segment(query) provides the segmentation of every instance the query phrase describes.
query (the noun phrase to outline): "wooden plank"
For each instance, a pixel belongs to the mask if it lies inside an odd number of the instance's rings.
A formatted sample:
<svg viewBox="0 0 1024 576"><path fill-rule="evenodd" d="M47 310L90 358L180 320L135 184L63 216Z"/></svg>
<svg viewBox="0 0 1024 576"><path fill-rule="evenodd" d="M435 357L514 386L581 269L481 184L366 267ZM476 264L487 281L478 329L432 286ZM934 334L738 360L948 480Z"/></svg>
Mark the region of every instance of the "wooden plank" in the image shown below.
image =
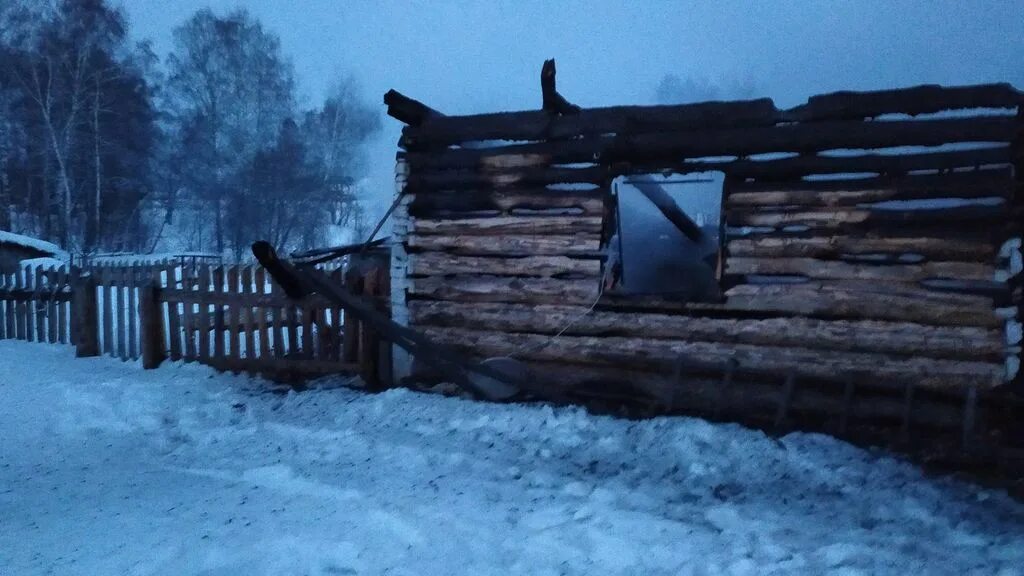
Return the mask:
<svg viewBox="0 0 1024 576"><path fill-rule="evenodd" d="M109 267L105 266L95 267L94 270L99 276L99 284L102 297L102 332L103 336L102 351L104 355L112 355L114 350L113 345L114 341L113 322L114 313L113 292L111 285L111 272Z"/></svg>
<svg viewBox="0 0 1024 576"><path fill-rule="evenodd" d="M128 360L126 306L127 308L126 288L127 284L128 268L124 266L118 266L112 270L115 295L114 300L116 308L115 312L116 324L114 328L116 336L116 343L115 354L123 360Z"/></svg>
<svg viewBox="0 0 1024 576"><path fill-rule="evenodd" d="M407 192L416 193L445 190L470 190L482 188L500 188L543 187L559 184L588 184L594 187L605 184L610 178L609 166L602 164L576 168L537 166L504 171L486 171L482 172L445 170L429 172L414 172L408 176L405 184Z"/></svg>
<svg viewBox="0 0 1024 576"><path fill-rule="evenodd" d="M405 128L400 145L408 149L455 144L460 142L497 139L524 140L564 139L582 135L596 135L651 130L691 130L730 126L770 125L775 123L778 113L770 98L749 101L715 102L666 106L625 106L585 109L574 115L553 116L543 111L513 112L432 118L419 128Z"/></svg>
<svg viewBox="0 0 1024 576"><path fill-rule="evenodd" d="M182 321L181 316L183 313L183 308L192 304L182 304L178 302L166 302L167 317L169 340L169 353L171 361L178 361L182 359ZM165 272L167 276L167 286L175 286L178 266L172 264L165 267Z"/></svg>
<svg viewBox="0 0 1024 576"><path fill-rule="evenodd" d="M1006 165L1012 162L1012 149L1008 146L947 152L929 152L906 154L867 153L855 156L839 156L803 155L773 160L750 160L741 158L734 160L690 160L671 162L661 159L644 160L635 158L628 166L618 166L616 171L629 174L644 173L669 169L678 174L713 171L722 171L738 179L749 178L778 181L812 175L859 173L871 173L895 175L904 175L913 171L962 169L993 165Z"/></svg>
<svg viewBox="0 0 1024 576"><path fill-rule="evenodd" d="M17 331L18 339L29 341L31 340L30 325L28 314L29 309L25 300L17 301ZM27 272L24 268L17 272L15 289L20 289L27 290L30 288L27 276Z"/></svg>
<svg viewBox="0 0 1024 576"><path fill-rule="evenodd" d="M558 211L568 215L602 216L604 211L604 193L601 189L580 191L572 190L522 189L486 189L463 191L436 191L413 194L411 202L408 207L409 215L415 218L442 218L456 215L463 216L479 212L490 212L494 215L521 215L539 212Z"/></svg>
<svg viewBox="0 0 1024 576"><path fill-rule="evenodd" d="M370 389L380 389L380 384L378 364L380 342L370 325L363 323L360 328L358 351L358 360L360 367L360 373L363 380ZM380 269L371 269L363 274L363 293L372 296L377 294L379 287L378 277L381 271Z"/></svg>
<svg viewBox="0 0 1024 576"><path fill-rule="evenodd" d="M462 276L457 275L449 277L435 276L409 279L408 292L411 296L434 299L462 301L497 302L575 303L592 303L598 296L599 283L592 279L578 280L559 280L547 278L527 278L484 276Z"/></svg>
<svg viewBox="0 0 1024 576"><path fill-rule="evenodd" d="M755 227L771 227L802 226L815 230L833 230L873 224L900 223L948 223L971 224L994 223L1006 220L1012 216L1005 206L967 206L952 208L906 209L843 208L775 210L730 209L725 212L727 224L734 227L750 226Z"/></svg>
<svg viewBox="0 0 1024 576"><path fill-rule="evenodd" d="M490 257L458 256L435 252L409 255L409 274L421 276L456 274L487 274L509 276L529 276L548 277L562 275L597 277L601 274L601 262L593 259L580 259L563 256L533 256L506 258Z"/></svg>
<svg viewBox="0 0 1024 576"><path fill-rule="evenodd" d="M299 331L300 321L299 316L299 307L292 303L284 308L285 316L285 325L287 329L288 352L289 356L298 357L300 344Z"/></svg>
<svg viewBox="0 0 1024 576"><path fill-rule="evenodd" d="M47 298L46 305L47 329L47 341L50 343L59 343L58 322L58 316L59 304L56 299L51 296L65 287L61 282L58 269L55 267L51 267L45 271L47 282Z"/></svg>
<svg viewBox="0 0 1024 576"><path fill-rule="evenodd" d="M297 308L301 316L301 336L303 357L306 359L311 359L317 356L314 349L313 326L313 317L317 314L318 310L315 304L309 303Z"/></svg>
<svg viewBox="0 0 1024 576"><path fill-rule="evenodd" d="M888 177L835 181L797 181L785 183L738 183L730 187L725 203L727 208L748 207L797 206L824 207L856 206L861 204L899 200L913 200L951 198L965 199L988 198L1012 199L1014 184L1011 170L1007 168L960 173L894 178Z"/></svg>
<svg viewBox="0 0 1024 576"><path fill-rule="evenodd" d="M811 282L791 285L740 285L727 290L725 304L717 306L709 305L707 309L721 308L725 310L796 315L814 317L903 321L933 325L999 327L1004 323L996 314L989 298L953 294L889 292L881 285L878 292L873 293L865 289L855 290L833 287L818 283Z"/></svg>
<svg viewBox="0 0 1024 576"><path fill-rule="evenodd" d="M253 307L246 305L241 307L241 315L242 329L244 333L244 339L245 353L238 356L242 358L253 358L257 356L255 335L254 334L255 324L253 312ZM254 278L253 267L249 265L243 265L240 272L241 294L252 294L255 290L253 286Z"/></svg>
<svg viewBox="0 0 1024 576"><path fill-rule="evenodd" d="M11 338L7 330L7 302L5 295L8 289L7 276L6 274L0 274L0 339L6 339Z"/></svg>
<svg viewBox="0 0 1024 576"><path fill-rule="evenodd" d="M225 306L217 303L213 308L213 330L212 335L214 347L214 356L218 358L222 358L226 356L225 349L226 329L225 314ZM225 266L218 266L212 269L212 293L221 295L226 294L226 285L225 287L227 272Z"/></svg>
<svg viewBox="0 0 1024 576"><path fill-rule="evenodd" d="M730 240L726 244L729 257L780 258L804 257L809 258L832 259L848 255L889 254L897 255L916 254L929 259L934 259L967 262L993 262L996 254L996 247L993 242L982 240L916 236L886 236L878 237L843 235L826 236L762 236L747 238L742 237Z"/></svg>
<svg viewBox="0 0 1024 576"><path fill-rule="evenodd" d="M34 316L35 332L34 341L42 343L46 341L46 309L44 297L44 283L45 275L41 266L36 266L33 272L34 281L33 292L33 300L30 305Z"/></svg>
<svg viewBox="0 0 1024 576"><path fill-rule="evenodd" d="M239 321L240 305L228 305L222 309L222 326L223 332L220 338L222 342L223 355L230 358L241 358L239 351L241 336L240 332L241 326ZM221 291L226 295L236 295L240 294L238 265L228 265L223 268L224 283Z"/></svg>
<svg viewBox="0 0 1024 576"><path fill-rule="evenodd" d="M457 235L448 236L436 235L411 235L406 238L406 244L409 248L427 251L443 251L455 254L471 256L491 255L526 256L580 255L596 255L600 253L600 235L596 233L586 234L538 236L534 235L515 235L509 234L497 236Z"/></svg>
<svg viewBox="0 0 1024 576"><path fill-rule="evenodd" d="M453 219L418 219L410 222L410 233L426 235L494 235L517 234L544 235L589 234L599 234L602 230L603 219L599 217L547 216L537 217L508 217Z"/></svg>
<svg viewBox="0 0 1024 576"><path fill-rule="evenodd" d="M344 362L359 362L359 347L361 339L361 323L354 315L346 313L344 315L342 352L341 357ZM351 295L358 296L363 294L363 275L353 267L344 271L343 284Z"/></svg>
<svg viewBox="0 0 1024 576"><path fill-rule="evenodd" d="M796 275L814 279L831 280L839 279L862 280L878 280L896 282L916 282L928 279L942 278L964 280L993 280L995 275L995 266L991 264L971 262L926 262L918 264L887 264L855 263L809 258L757 258L732 256L726 260L726 270L727 274L746 275Z"/></svg>
<svg viewBox="0 0 1024 576"><path fill-rule="evenodd" d="M983 389L990 389L1003 381L1004 370L1001 364L924 358L896 358L886 355L854 353L775 347L613 337L560 337L448 328L423 330L426 336L482 357L513 355L521 359L628 367L648 367L668 371L679 358L684 358L689 366L713 374L720 373L729 359L735 359L741 368L781 376L793 373L796 377L829 380L842 373L871 374L880 381L896 385L914 382L921 387L947 389L975 384Z"/></svg>
<svg viewBox="0 0 1024 576"><path fill-rule="evenodd" d="M197 282L194 269L182 266L182 290L185 292L183 301L184 347L184 358L188 361L193 361L197 359L198 355L196 343L196 330L197 330L195 309Z"/></svg>
<svg viewBox="0 0 1024 576"><path fill-rule="evenodd" d="M4 301L5 312L5 322L7 327L6 332L8 339L18 339L18 312L16 302L10 299ZM9 292L16 289L17 282L15 273L5 274L5 284Z"/></svg>
<svg viewBox="0 0 1024 576"><path fill-rule="evenodd" d="M782 115L789 120L802 122L829 119L852 119L867 118L896 113L914 115L933 113L956 109L985 108L1015 108L1023 104L1021 92L1008 83L947 87L936 85L924 85L903 89L876 91L843 91L813 96L804 104L785 111Z"/></svg>
<svg viewBox="0 0 1024 576"><path fill-rule="evenodd" d="M270 330L267 324L267 311L265 307L257 306L256 311L257 324L259 332L259 358L265 358L270 356ZM265 293L266 289L266 271L261 267L256 267L254 274L255 289L257 294L261 295Z"/></svg>
<svg viewBox="0 0 1024 576"><path fill-rule="evenodd" d="M662 129L656 132L637 134L621 133L615 136L592 136L561 141L506 145L487 148L458 148L424 154L410 153L405 158L414 169L406 181L413 191L432 188L470 189L482 186L541 185L565 182L602 182L602 167L622 162L681 161L685 158L752 155L785 152L807 154L820 151L842 149L875 149L908 146L933 146L963 142L1012 142L1016 135L1016 123L1013 117L980 116L972 118L963 118L875 122L843 121L703 130L694 132L678 132ZM530 167L496 172L485 169L490 157L539 157L552 164L599 163L595 167L574 169Z"/></svg>
<svg viewBox="0 0 1024 576"><path fill-rule="evenodd" d="M271 324L273 353L274 357L281 358L285 356L287 351L286 344L284 341L283 322L283 313L282 306L275 306L271 308ZM283 298L283 292L280 287L276 282L269 282L270 293Z"/></svg>
<svg viewBox="0 0 1024 576"><path fill-rule="evenodd" d="M196 320L199 339L199 345L198 356L202 362L207 362L212 356L211 352L210 331L213 323L212 313L208 298L211 293L212 278L210 264L201 264L198 269L197 280L197 299L200 306Z"/></svg>
<svg viewBox="0 0 1024 576"><path fill-rule="evenodd" d="M356 374L359 370L359 364L333 361L311 360L296 361L289 358L279 358L269 356L257 358L247 359L221 358L210 358L206 363L220 370L264 372L271 376L281 376L293 378L313 377L336 374Z"/></svg>
<svg viewBox="0 0 1024 576"><path fill-rule="evenodd" d="M868 320L831 320L796 317L772 318L726 318L634 312L625 313L602 309L590 310L588 306L488 303L462 303L439 301L413 301L409 303L410 326L470 328L486 327L494 331L535 333L552 335L641 337L653 339L686 339L699 341L919 356L940 358L999 361L1006 355L1002 330L994 328L933 326L906 322L891 322Z"/></svg>
<svg viewBox="0 0 1024 576"><path fill-rule="evenodd" d="M137 292L143 285L151 282L150 268L143 268L138 266L127 267L128 286L127 290L128 308L127 329L128 357L135 359L141 358L140 334L138 325L141 324L141 317L140 300ZM155 301L148 304L154 314L159 312L160 308ZM162 322L158 323L153 318L153 323L162 327ZM140 282L140 275L146 276L145 280ZM155 282L151 290L157 290ZM162 346L163 340L161 336L160 341ZM162 349L159 354L164 354Z"/></svg>

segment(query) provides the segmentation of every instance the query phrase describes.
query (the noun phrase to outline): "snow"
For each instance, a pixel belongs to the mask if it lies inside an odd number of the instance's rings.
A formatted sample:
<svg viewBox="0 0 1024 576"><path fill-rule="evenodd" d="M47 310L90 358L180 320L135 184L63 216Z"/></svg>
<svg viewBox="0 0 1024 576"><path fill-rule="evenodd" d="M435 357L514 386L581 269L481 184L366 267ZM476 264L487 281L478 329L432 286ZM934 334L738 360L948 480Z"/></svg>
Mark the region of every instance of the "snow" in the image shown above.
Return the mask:
<svg viewBox="0 0 1024 576"><path fill-rule="evenodd" d="M57 256L67 255L57 245L35 238L6 231L0 230L0 244L10 244L33 249Z"/></svg>
<svg viewBox="0 0 1024 576"><path fill-rule="evenodd" d="M138 575L555 574L1006 574L1024 574L1024 507L1001 493L924 475L912 466L817 435L793 434L777 440L735 425L714 425L697 419L665 418L636 422L589 415L580 409L487 404L397 390L371 396L341 387L342 380L327 380L311 391L279 393L267 382L215 372L199 365L168 364L152 372L111 358L76 359L68 348L0 340L0 574Z"/></svg>

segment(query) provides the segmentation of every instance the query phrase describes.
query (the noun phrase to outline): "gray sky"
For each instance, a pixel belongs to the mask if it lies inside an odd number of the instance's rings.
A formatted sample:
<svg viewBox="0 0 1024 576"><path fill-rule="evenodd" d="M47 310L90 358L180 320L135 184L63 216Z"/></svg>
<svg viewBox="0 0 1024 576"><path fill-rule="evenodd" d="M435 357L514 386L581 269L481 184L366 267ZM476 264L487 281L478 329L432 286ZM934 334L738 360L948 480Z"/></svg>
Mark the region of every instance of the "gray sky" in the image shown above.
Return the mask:
<svg viewBox="0 0 1024 576"><path fill-rule="evenodd" d="M243 6L281 37L284 51L295 63L301 94L309 105L319 100L335 75L355 74L369 99L383 111L382 94L392 87L449 115L540 108L539 71L544 58L557 58L559 91L581 106L653 103L657 84L666 73L722 85L725 97L730 87L750 80L760 96L770 96L780 106L792 106L819 92L847 89L879 89L927 83L954 84L1007 81L1024 88L1024 1L938 0L912 2L890 1L638 1L514 1L170 0L122 0L137 38L152 38L162 58L171 47L171 30L198 9L209 6L219 13ZM383 133L371 149L371 181L380 211L393 191L393 161L401 123L385 116Z"/></svg>

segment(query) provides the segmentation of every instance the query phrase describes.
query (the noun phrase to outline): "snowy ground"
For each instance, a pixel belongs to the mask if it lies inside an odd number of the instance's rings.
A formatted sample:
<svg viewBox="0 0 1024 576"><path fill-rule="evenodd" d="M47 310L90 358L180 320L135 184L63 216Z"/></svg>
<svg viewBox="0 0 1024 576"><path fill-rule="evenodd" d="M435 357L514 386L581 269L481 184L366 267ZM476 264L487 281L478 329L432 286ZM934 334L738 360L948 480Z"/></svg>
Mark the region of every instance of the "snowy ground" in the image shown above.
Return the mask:
<svg viewBox="0 0 1024 576"><path fill-rule="evenodd" d="M0 574L169 575L530 574L1024 574L1024 507L998 493L925 477L910 466L815 435L791 435L777 442L757 432L682 418L632 422L590 416L577 409L489 405L400 391L370 396L335 387L286 395L265 393L269 384L212 372L196 365L170 365L154 372L107 358L74 360L70 349L0 340Z"/></svg>

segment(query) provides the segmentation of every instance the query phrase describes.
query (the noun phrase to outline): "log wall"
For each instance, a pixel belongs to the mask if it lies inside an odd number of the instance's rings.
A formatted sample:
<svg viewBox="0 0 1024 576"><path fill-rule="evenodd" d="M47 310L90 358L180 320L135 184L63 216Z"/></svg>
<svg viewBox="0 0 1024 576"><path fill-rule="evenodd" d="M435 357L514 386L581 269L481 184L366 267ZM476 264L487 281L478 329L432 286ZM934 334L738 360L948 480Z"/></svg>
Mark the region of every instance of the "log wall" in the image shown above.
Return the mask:
<svg viewBox="0 0 1024 576"><path fill-rule="evenodd" d="M1020 346L1006 335L1020 302L1020 282L1006 247L1021 237L1023 95L1006 84L958 88L923 87L881 92L826 94L790 110L778 110L770 100L582 110L579 115L553 116L539 111L460 116L431 115L403 131L397 176L400 205L393 235L392 317L479 357L510 356L525 360L567 387L600 389L610 379L631 381L627 394L648 395L679 409L722 403L733 372L745 371L776 388L769 409L773 421L792 409L831 415L855 386L858 417L894 420L905 430L918 412L934 423L961 427L964 398L999 388L1011 381ZM613 179L624 174L725 172L722 208L724 302L693 305L656 298L626 298L601 293L602 249L614 227ZM921 399L923 394L945 399L954 416L930 417L943 411ZM410 375L416 366L403 360L395 375ZM809 401L816 394L833 400Z"/></svg>

